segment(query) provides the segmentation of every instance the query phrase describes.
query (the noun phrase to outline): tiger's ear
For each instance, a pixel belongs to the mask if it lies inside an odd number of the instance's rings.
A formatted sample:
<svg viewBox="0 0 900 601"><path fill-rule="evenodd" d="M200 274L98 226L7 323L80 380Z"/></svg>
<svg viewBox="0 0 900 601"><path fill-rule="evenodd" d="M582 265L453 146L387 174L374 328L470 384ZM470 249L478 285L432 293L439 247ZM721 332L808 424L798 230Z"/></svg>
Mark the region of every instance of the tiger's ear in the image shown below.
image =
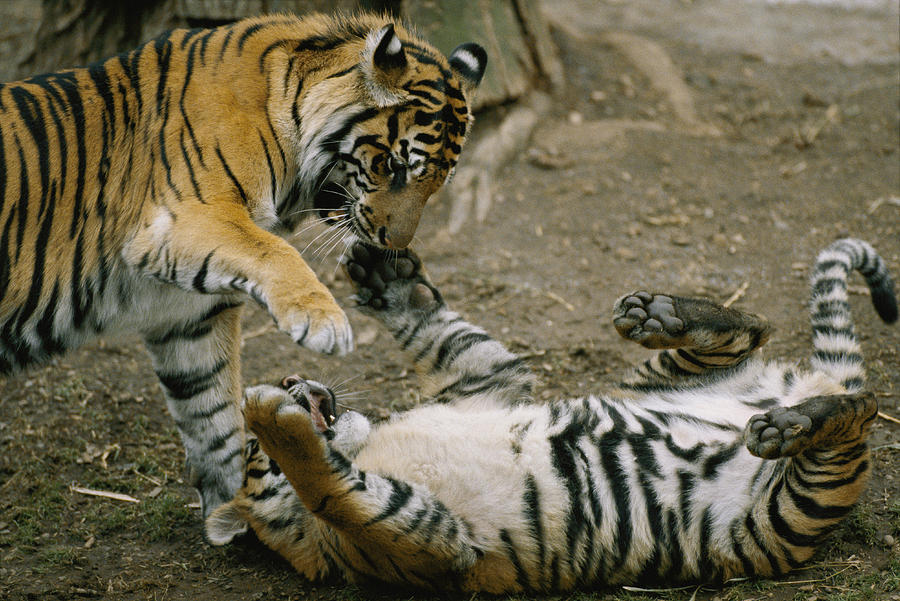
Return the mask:
<svg viewBox="0 0 900 601"><path fill-rule="evenodd" d="M405 50L402 42L394 30L394 24L389 23L376 32L371 32L367 38L363 58L362 68L367 90L377 106L384 108L398 104L405 99L405 92L400 85L401 80L407 69L407 59Z"/></svg>
<svg viewBox="0 0 900 601"><path fill-rule="evenodd" d="M452 71L460 78L466 91L472 91L479 85L484 75L487 64L487 54L483 47L476 43L470 42L456 47L449 56L449 61Z"/></svg>
<svg viewBox="0 0 900 601"><path fill-rule="evenodd" d="M248 529L248 524L234 502L233 500L218 507L205 519L205 531L207 540L211 545L218 546L224 545L230 542L236 537L246 533Z"/></svg>

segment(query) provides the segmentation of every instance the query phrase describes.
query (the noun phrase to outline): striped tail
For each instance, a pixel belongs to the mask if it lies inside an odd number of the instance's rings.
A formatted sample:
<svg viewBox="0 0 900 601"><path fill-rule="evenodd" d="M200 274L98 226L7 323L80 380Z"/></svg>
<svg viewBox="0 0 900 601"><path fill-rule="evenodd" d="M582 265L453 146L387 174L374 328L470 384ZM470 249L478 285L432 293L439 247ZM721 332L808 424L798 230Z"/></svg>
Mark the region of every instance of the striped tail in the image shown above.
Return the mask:
<svg viewBox="0 0 900 601"><path fill-rule="evenodd" d="M855 392L862 389L864 381L861 351L853 327L848 299L848 278L852 270L857 270L863 275L870 290L873 304L881 319L887 323L894 323L898 317L898 309L893 282L882 259L870 244L859 239L847 238L836 241L819 253L811 279L811 317L814 351L811 362L815 370L831 374L841 382L848 392Z"/></svg>

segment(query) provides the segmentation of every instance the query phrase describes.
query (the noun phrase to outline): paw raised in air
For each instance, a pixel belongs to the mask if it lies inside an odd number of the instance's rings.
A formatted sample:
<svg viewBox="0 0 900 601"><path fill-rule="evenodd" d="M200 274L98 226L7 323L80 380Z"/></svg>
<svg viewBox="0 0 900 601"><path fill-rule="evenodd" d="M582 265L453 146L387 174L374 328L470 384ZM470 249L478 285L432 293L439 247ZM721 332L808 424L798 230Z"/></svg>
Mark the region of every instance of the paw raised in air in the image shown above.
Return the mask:
<svg viewBox="0 0 900 601"><path fill-rule="evenodd" d="M678 316L673 298L667 295L655 294L644 291L639 291L619 299L614 308L614 324L619 334L648 348L668 348L676 345L685 329L684 321Z"/></svg>
<svg viewBox="0 0 900 601"><path fill-rule="evenodd" d="M752 455L767 459L773 459L795 455L809 447L812 422L810 417L790 408L779 407L764 414L753 416L749 421L745 430L745 444Z"/></svg>

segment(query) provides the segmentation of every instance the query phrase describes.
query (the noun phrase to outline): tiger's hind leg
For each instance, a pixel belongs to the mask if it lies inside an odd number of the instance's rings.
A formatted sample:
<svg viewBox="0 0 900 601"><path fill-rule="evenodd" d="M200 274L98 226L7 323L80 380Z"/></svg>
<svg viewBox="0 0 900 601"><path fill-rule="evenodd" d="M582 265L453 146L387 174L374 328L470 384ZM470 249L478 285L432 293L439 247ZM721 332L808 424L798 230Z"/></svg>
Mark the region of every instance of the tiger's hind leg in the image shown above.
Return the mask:
<svg viewBox="0 0 900 601"><path fill-rule="evenodd" d="M733 526L732 536L735 552L742 560L746 572L761 575L780 574L797 567L812 556L816 546L850 511L863 491L870 468L869 453L866 443L868 431L877 413L877 404L871 392L815 397L789 408L777 408L749 420L744 433L745 443L750 453L766 459L779 459L779 463L771 463L770 478L759 478L759 489L749 513Z"/></svg>
<svg viewBox="0 0 900 601"><path fill-rule="evenodd" d="M264 452L276 462L307 511L325 526L330 556L354 578L373 579L428 588L451 587L455 578L474 564L481 551L474 543L467 524L453 513L424 487L372 473L363 472L327 442L327 437L317 430L314 419L294 394L271 386L258 386L246 390L244 415L249 428L255 433ZM290 554L278 549L291 561Z"/></svg>
<svg viewBox="0 0 900 601"><path fill-rule="evenodd" d="M640 365L624 383L626 387L647 385L672 384L683 382L687 379L738 365L769 339L770 327L764 317L724 307L709 300L682 297L639 291L618 299L613 310L613 323L620 335L647 348L663 350Z"/></svg>

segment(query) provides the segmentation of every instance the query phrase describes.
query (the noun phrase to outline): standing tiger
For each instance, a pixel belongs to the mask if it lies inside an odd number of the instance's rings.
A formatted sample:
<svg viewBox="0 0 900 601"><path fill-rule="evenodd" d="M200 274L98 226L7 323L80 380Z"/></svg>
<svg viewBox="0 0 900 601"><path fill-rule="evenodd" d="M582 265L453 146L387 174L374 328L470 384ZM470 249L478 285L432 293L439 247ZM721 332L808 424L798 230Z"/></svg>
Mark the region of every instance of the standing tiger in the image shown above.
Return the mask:
<svg viewBox="0 0 900 601"><path fill-rule="evenodd" d="M863 392L863 365L847 298L847 278L854 268L865 276L877 311L887 323L898 319L892 282L879 255L865 242L846 238L821 252L812 279L813 371L764 361L753 352L769 339L766 319L701 300L640 291L621 298L614 307L614 324L621 336L660 351L623 381L619 394L537 404L531 399L532 376L522 360L448 308L410 251L394 257L379 250L355 246L346 265L363 311L378 318L412 357L433 401L371 428L363 416L350 411L333 420L335 396L321 385L292 375L280 385L247 388L244 409L250 435L245 483L234 500L216 510L205 522L208 540L220 545L250 527L310 580L340 573L355 581L374 579L419 587L498 593L562 591L589 585L723 580L739 575L778 576L800 565L848 512L861 494L870 468L866 436L877 409L873 394Z"/></svg>
<svg viewBox="0 0 900 601"><path fill-rule="evenodd" d="M296 250L279 236L291 232L304 217L317 216L373 245L399 250L410 243L426 200L439 188L454 167L471 122L469 102L487 64L483 48L471 43L458 47L448 58L384 17L280 16L247 19L218 29L171 30L135 50L88 67L46 74L0 88L0 374L37 363L104 333L127 331L142 333L181 435L206 515L237 492L243 469L244 429L240 412L240 305L248 295L268 310L279 329L310 350L338 354L352 350L352 334L345 315Z"/></svg>

